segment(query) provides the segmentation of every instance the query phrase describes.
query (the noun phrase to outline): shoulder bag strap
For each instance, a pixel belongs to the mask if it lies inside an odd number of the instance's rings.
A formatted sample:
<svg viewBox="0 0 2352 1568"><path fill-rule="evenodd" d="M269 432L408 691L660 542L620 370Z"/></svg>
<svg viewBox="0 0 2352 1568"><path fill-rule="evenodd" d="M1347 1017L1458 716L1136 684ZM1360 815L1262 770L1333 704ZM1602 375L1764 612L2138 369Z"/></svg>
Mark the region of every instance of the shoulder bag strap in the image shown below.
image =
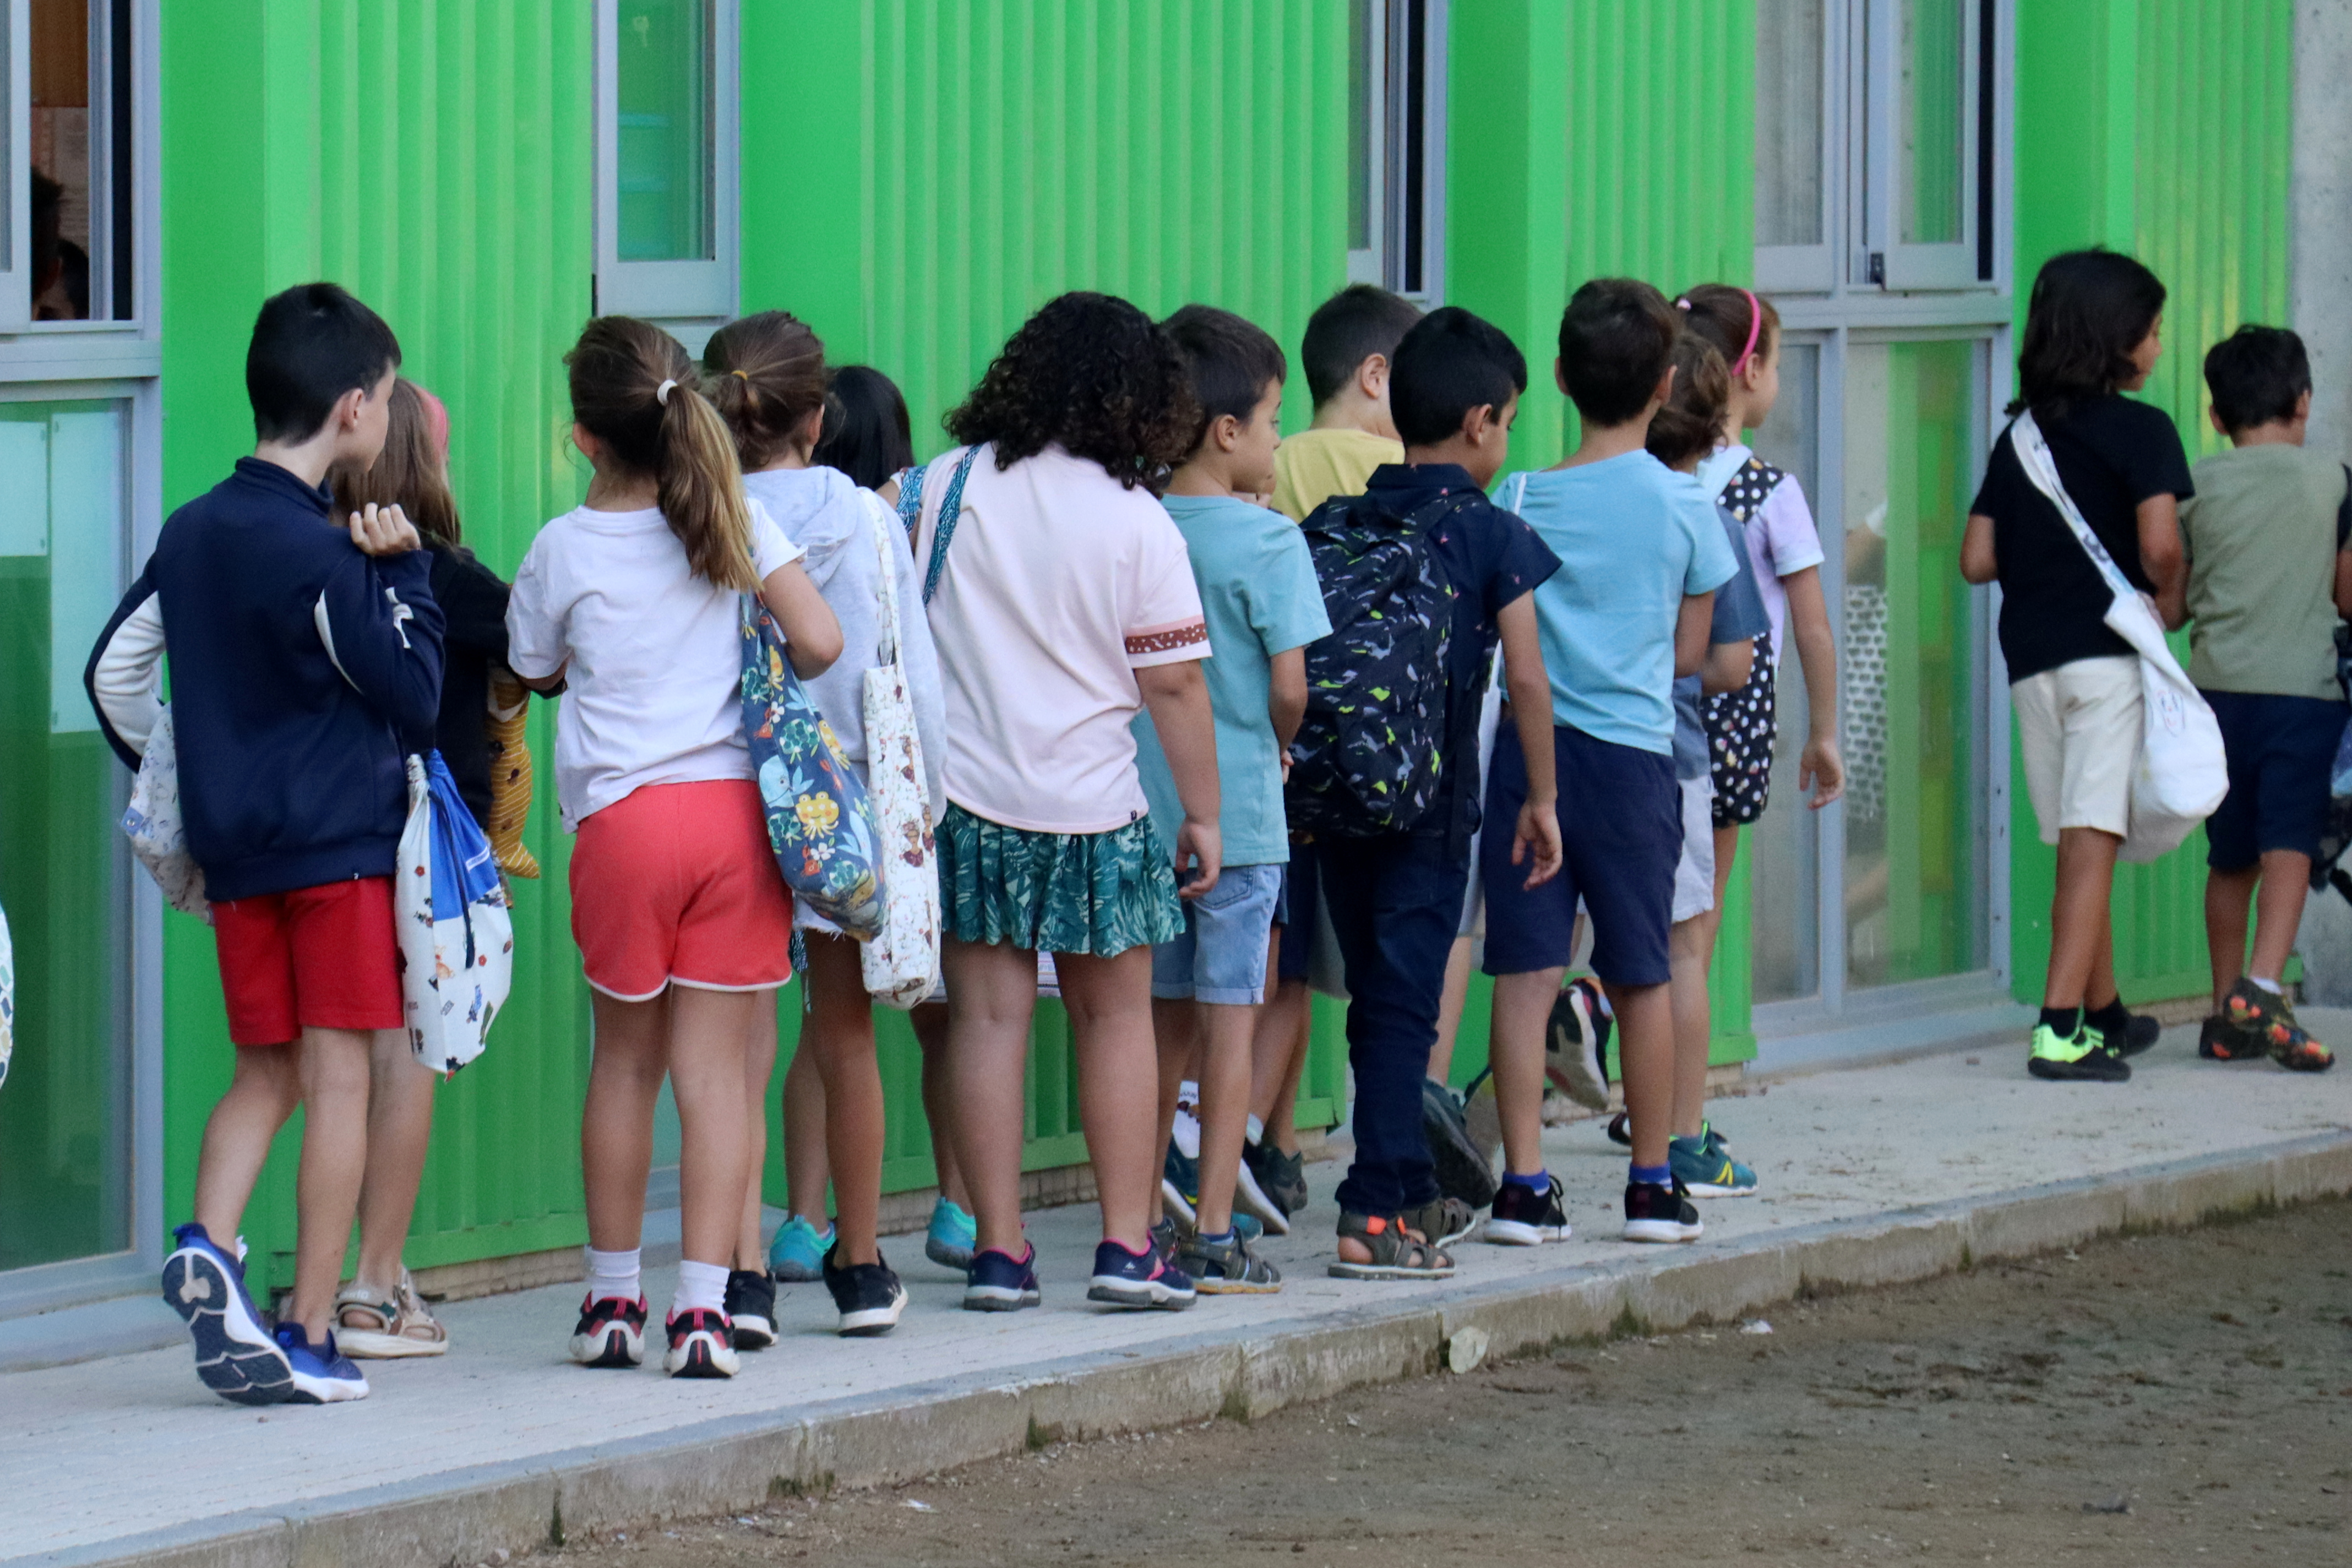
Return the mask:
<svg viewBox="0 0 2352 1568"><path fill-rule="evenodd" d="M870 492L865 492L872 535L877 551L879 579L877 596L881 610L881 633L877 652L877 662L885 666L896 665L901 657L897 590L897 567L888 512Z"/></svg>
<svg viewBox="0 0 2352 1568"><path fill-rule="evenodd" d="M2029 480L2053 505L2119 603L2137 603L2137 590L2129 583L2065 489L2050 449L2030 410L2020 414L2010 429L2013 451Z"/></svg>
<svg viewBox="0 0 2352 1568"><path fill-rule="evenodd" d="M928 470L928 464L914 464L899 475L899 493L897 507L898 518L907 533L910 547L919 527L924 478Z"/></svg>
<svg viewBox="0 0 2352 1568"><path fill-rule="evenodd" d="M923 602L927 606L935 595L956 521L960 514L961 497L967 479L980 450L977 445L967 450L955 468L940 506L923 589Z"/></svg>

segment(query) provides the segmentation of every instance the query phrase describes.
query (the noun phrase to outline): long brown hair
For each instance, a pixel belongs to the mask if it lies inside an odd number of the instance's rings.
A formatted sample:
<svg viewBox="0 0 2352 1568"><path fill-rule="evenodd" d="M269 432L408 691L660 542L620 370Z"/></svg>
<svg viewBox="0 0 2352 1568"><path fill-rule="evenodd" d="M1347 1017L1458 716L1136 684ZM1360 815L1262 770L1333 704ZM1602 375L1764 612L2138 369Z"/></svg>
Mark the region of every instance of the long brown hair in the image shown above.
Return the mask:
<svg viewBox="0 0 2352 1568"><path fill-rule="evenodd" d="M757 586L750 519L735 447L725 419L699 390L697 369L682 346L670 335L643 320L606 315L591 321L565 359L574 421L605 445L614 460L630 470L654 478L663 518L685 548L691 571L716 587L746 592Z"/></svg>
<svg viewBox="0 0 2352 1568"><path fill-rule="evenodd" d="M1676 340L1669 358L1676 372L1670 397L1652 419L1644 444L1650 455L1671 468L1705 456L1715 448L1728 401L1729 377L1725 359L1706 335L1687 331Z"/></svg>
<svg viewBox="0 0 2352 1568"><path fill-rule="evenodd" d="M428 543L455 548L463 542L459 515L446 476L446 415L437 422L431 416L440 407L436 398L405 377L395 379L388 399L388 425L385 444L372 466L362 469L345 463L331 471L331 481L339 512L357 511L371 503L383 507L397 504Z"/></svg>
<svg viewBox="0 0 2352 1568"><path fill-rule="evenodd" d="M746 473L771 467L789 449L794 434L811 413L825 405L826 380L823 343L806 324L786 311L770 310L746 317L722 327L710 338L704 353L705 394L726 419Z"/></svg>

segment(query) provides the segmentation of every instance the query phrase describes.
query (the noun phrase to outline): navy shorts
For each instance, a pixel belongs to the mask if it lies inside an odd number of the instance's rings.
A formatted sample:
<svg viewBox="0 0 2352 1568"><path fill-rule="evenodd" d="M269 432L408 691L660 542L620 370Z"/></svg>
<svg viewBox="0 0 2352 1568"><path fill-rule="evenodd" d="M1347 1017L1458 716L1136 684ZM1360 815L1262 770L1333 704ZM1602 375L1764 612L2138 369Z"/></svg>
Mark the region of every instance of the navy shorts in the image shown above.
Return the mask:
<svg viewBox="0 0 2352 1568"><path fill-rule="evenodd" d="M1283 931L1276 964L1276 981L1304 980L1308 973L1308 958L1318 910L1318 883L1313 845L1293 840L1290 848L1291 858L1283 868L1282 887L1276 904L1274 924Z"/></svg>
<svg viewBox="0 0 2352 1568"><path fill-rule="evenodd" d="M1514 824L1527 796L1526 764L1516 728L1507 720L1498 732L1488 783L1480 853L1487 914L1485 972L1493 976L1564 966L1570 963L1576 910L1580 896L1593 925L1592 969L1608 984L1643 986L1667 983L1675 875L1683 847L1682 799L1670 756L1596 739L1569 725L1554 727L1564 864L1559 875L1530 890L1524 887L1528 868L1510 864Z"/></svg>
<svg viewBox="0 0 2352 1568"><path fill-rule="evenodd" d="M2343 703L2300 696L2210 691L2203 692L2218 721L2225 744L2230 791L2206 824L2209 867L2234 871L2254 866L2265 851L2286 850L2317 858L2327 816L2334 760L2347 725L2347 709Z"/></svg>

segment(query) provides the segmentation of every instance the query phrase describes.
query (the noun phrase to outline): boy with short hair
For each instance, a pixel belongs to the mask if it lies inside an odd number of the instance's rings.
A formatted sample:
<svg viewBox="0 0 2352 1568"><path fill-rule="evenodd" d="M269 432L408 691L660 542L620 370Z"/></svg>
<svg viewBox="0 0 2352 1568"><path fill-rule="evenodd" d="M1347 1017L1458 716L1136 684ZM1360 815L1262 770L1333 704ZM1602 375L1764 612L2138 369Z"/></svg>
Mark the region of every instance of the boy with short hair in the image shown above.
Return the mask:
<svg viewBox="0 0 2352 1568"><path fill-rule="evenodd" d="M163 1299L190 1326L204 1383L240 1404L325 1403L365 1397L366 1380L337 1350L330 1323L363 1172L373 1032L404 1024L393 919L392 875L407 812L404 754L431 747L441 681L444 616L429 594L429 557L398 508L334 519L325 478L339 462L366 468L382 449L400 349L386 323L341 287L319 282L282 291L261 307L247 354L247 381L258 441L229 478L167 519L149 563L100 639L93 672L121 640L170 635L171 708L187 847L205 874L236 1061L232 1083L210 1116L199 1157L194 1221L180 1226L163 1274ZM273 1335L247 1293L234 1237L274 1136L298 1105L303 1109L295 1290ZM156 720L154 690L119 690L92 679L93 704L116 751L135 766Z"/></svg>
<svg viewBox="0 0 2352 1568"><path fill-rule="evenodd" d="M1240 1176L1250 1103L1253 1032L1266 987L1270 934L1290 850L1283 806L1284 754L1307 705L1304 647L1330 631L1306 539L1287 518L1240 498L1272 488L1286 359L1272 337L1235 314L1199 304L1183 307L1164 323L1187 363L1199 415L1192 455L1176 468L1162 502L1184 536L1208 627L1213 656L1205 664L1215 732L1225 861L1215 890L1183 906L1183 934L1154 948L1153 997L1161 1072L1161 1126L1173 1121L1180 1079L1198 1048L1201 1063L1197 1191L1183 1194L1191 1228L1181 1233L1175 1263L1205 1294L1278 1290L1280 1274L1249 1249L1234 1224L1236 1185L1269 1227L1286 1231L1286 1216ZM1175 784L1148 712L1135 718L1139 768L1154 818L1165 827L1182 819Z"/></svg>
<svg viewBox="0 0 2352 1568"><path fill-rule="evenodd" d="M1436 1033L1446 962L1459 922L1482 804L1476 731L1484 686L1499 642L1507 682L1532 742L1546 732L1544 662L1531 596L1559 562L1522 521L1493 506L1484 492L1502 465L1527 373L1524 359L1504 332L1467 311L1448 306L1423 318L1398 344L1390 396L1406 461L1375 469L1362 496L1328 500L1304 524L1336 633L1308 649L1309 708L1286 797L1291 823L1312 832L1320 879L1351 995L1346 1024L1356 1090L1354 1161L1339 1187L1339 1278L1442 1279L1454 1268L1444 1247L1469 1231L1475 1213L1440 1194L1422 1126L1423 1070ZM1559 871L1559 840L1548 747L1509 810L1486 835L1516 883L1540 884Z"/></svg>
<svg viewBox="0 0 2352 1568"><path fill-rule="evenodd" d="M1683 826L1673 758L1675 678L1699 672L1706 647L1715 591L1736 576L1736 560L1702 486L1669 469L1643 447L1652 422L1672 392L1679 318L1657 289L1638 280L1602 278L1579 288L1562 317L1555 376L1581 417L1580 445L1554 469L1516 477L1499 491L1565 565L1534 597L1549 683L1537 739L1500 733L1486 796L1489 816L1511 811L1530 787L1537 743L1575 796L1561 815L1565 871L1556 881L1528 889L1509 874L1507 845L1482 846L1488 906L1486 971L1496 979L1489 1045L1507 1163L1490 1221L1538 1242L1567 1236L1559 1184L1546 1173L1539 1143L1545 1028L1570 958L1580 894L1593 923L1592 967L1614 1010L1633 1144L1623 1236L1631 1241L1695 1241L1703 1227L1668 1160L1675 1075L1669 942Z"/></svg>
<svg viewBox="0 0 2352 1568"><path fill-rule="evenodd" d="M2334 636L2339 615L2352 614L2352 502L2344 465L2305 448L2313 384L2304 343L2293 331L2247 324L2211 349L2204 361L2214 428L2230 437L2233 449L2200 459L2191 472L2196 493L2180 507L2193 640L2189 673L2220 721L2228 762L2229 793L2207 823L2209 871L2205 906L2215 1009L2200 1028L2200 1056L2224 1061L2267 1056L2294 1070L2324 1071L2334 1057L2299 1026L2282 986L2327 816L2333 763L2347 714L2335 669ZM2248 963L2248 904L2258 910Z"/></svg>

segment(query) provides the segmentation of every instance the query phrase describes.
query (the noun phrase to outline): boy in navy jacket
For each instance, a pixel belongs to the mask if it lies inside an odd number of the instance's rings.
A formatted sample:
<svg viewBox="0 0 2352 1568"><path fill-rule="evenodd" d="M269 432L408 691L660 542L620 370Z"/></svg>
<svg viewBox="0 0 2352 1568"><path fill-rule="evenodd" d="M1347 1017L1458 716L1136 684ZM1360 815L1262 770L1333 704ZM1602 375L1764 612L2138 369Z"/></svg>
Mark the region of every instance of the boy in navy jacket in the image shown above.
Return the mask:
<svg viewBox="0 0 2352 1568"><path fill-rule="evenodd" d="M336 520L323 481L335 463L371 464L383 446L399 348L386 323L339 286L319 282L283 291L262 306L246 363L258 444L226 479L167 519L152 558L100 637L85 678L109 742L135 767L159 710L149 671L168 626L173 723L185 837L205 878L236 1059L233 1081L209 1119L200 1155L194 1222L181 1226L163 1276L165 1300L189 1323L204 1383L238 1404L320 1403L364 1397L365 1379L336 1350L329 1325L364 1163L372 1032L403 1026L391 879L406 814L404 755L431 747L442 671L443 616L428 591L429 558L397 508ZM298 1105L305 1108L295 1291L273 1335L263 1328L230 1244L275 1134Z"/></svg>

